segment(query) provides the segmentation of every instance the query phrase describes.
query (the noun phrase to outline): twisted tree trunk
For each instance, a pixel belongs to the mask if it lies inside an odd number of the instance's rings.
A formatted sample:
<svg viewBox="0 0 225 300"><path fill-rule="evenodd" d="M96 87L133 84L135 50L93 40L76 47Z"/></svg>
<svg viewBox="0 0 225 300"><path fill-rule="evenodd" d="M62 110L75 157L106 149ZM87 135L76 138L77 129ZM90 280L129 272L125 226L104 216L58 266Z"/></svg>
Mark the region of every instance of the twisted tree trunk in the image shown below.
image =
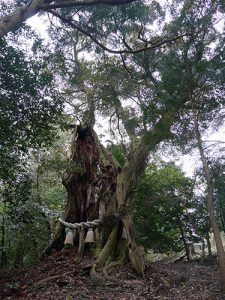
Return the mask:
<svg viewBox="0 0 225 300"><path fill-rule="evenodd" d="M126 128L131 141L129 154L123 167L121 167L112 155L105 150L103 146L99 143L96 135L93 129L94 119L94 108L92 99L89 99L89 106L88 121L84 118L85 127L77 126L74 131L71 148L71 166L67 178L63 181L68 193L68 200L64 220L72 223L90 221L98 218L102 219L102 225L95 230L96 240L96 250L97 258L91 270L90 274L92 279L97 282L101 281L102 275L109 273L119 267L128 259L130 260L138 274L144 276L144 249L136 244L135 237L132 227L132 217L129 215L128 210L133 191L136 187L137 181L140 176L144 171L147 164L150 151L154 149L157 144L170 137L170 127L176 116L178 110L171 106L170 109L165 109L158 122L151 131L147 131L139 138L134 135L130 130ZM59 229L53 242L46 252L48 254L54 249L62 249L64 244L65 234L64 226L60 225Z"/></svg>
<svg viewBox="0 0 225 300"><path fill-rule="evenodd" d="M136 245L132 228L132 218L129 216L126 205L131 193L131 188L136 180L131 174L135 174L135 167L132 170L130 160L122 169L112 156L108 154L100 144L94 131L91 127L85 127L77 126L74 131L71 149L71 164L69 174L63 181L68 193L68 198L64 221L72 223L78 223L101 218L103 223L95 230L95 235L99 237L96 246L96 252L98 256L91 271L91 276L94 281L99 281L102 274L110 273L125 262L129 258L139 274L143 275L144 271L144 250ZM54 249L62 249L64 245L65 233L64 226L60 225L59 229L53 242L46 252L48 254ZM134 165L139 167L143 156L136 156L137 163ZM79 242L79 238L74 243ZM127 173L129 169L129 177Z"/></svg>

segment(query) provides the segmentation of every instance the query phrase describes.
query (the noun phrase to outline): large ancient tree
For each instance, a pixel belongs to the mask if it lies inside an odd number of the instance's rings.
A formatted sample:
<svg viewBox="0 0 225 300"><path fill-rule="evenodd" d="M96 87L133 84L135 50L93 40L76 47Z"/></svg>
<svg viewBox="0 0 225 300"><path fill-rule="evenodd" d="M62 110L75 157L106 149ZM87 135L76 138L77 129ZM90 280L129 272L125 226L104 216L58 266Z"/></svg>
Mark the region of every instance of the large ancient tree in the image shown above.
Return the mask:
<svg viewBox="0 0 225 300"><path fill-rule="evenodd" d="M144 273L143 249L137 246L132 228L132 219L129 213L129 206L131 198L139 177L144 171L151 153L160 142L172 138L171 127L177 134L176 127L183 122L185 127L185 117L190 109L192 101L190 91L198 87L199 81L195 82L189 72L189 68L197 68L201 66L204 53L199 55L202 40L207 41L204 36L206 32L200 32L181 39L166 50L158 48L154 52L146 51L140 54L134 52L132 57L121 52L122 58L108 56L104 53L97 54L94 62L83 64L79 62L78 56L80 43L80 37L73 33L72 36L59 36L59 29L57 35L60 41L66 40L68 45L71 41L74 51L73 61L76 69L71 66L69 57L65 56L62 74L67 70L69 86L65 95L75 109L80 105L71 100L74 96L73 91L77 91L76 95L85 106L85 111L77 112L80 121L80 125L75 126L72 143L72 153L71 158L72 170L64 180L64 184L68 192L68 201L65 217L65 221L73 223L85 222L88 220L101 219L103 213L102 225L97 228L97 246L99 255L92 268L91 274L96 279L96 273L107 273L123 263L129 257L139 275ZM93 127L99 113L106 117L110 115L111 131L117 131L118 135L126 135L127 141L124 147L126 160L124 164L120 165L99 142ZM57 237L49 249L56 247L60 249L63 245L63 226L60 227ZM63 54L63 49L57 43L57 50ZM121 27L117 22L117 29ZM204 13L209 15L209 10ZM177 37L181 32L176 32ZM76 27L70 24L74 30ZM200 70L196 74L200 76ZM187 21L184 16L183 22ZM179 24L183 24L181 19Z"/></svg>
<svg viewBox="0 0 225 300"><path fill-rule="evenodd" d="M145 169L151 152L162 141L169 139L180 130L180 125L185 123L185 119L192 107L191 92L199 87L200 81L194 79L202 74L202 65L206 61L211 62L216 54L203 47L204 42L209 47L212 36L216 39L215 29L212 23L213 16L218 10L219 4L209 1L203 4L200 0L194 4L190 1L184 1L182 8L177 12L174 6L170 15L177 18L168 25L162 22L163 16L159 6L146 6L140 1L88 1L84 2L38 1L33 0L18 11L2 19L0 26L2 35L13 29L30 16L41 10L47 11L72 29L66 39L59 36L60 28L56 34L52 32L61 44L61 49L58 43L55 62L60 62L63 68L64 78L68 79L68 86L61 90L65 100L70 102L71 96L82 100L85 109L75 111L81 122L77 125L73 125L73 136L71 148L71 161L68 174L63 181L68 193L68 200L64 219L68 222L77 223L101 219L102 223L96 230L96 246L99 253L91 269L91 278L99 280L101 273L108 273L129 258L138 273L143 275L144 270L143 251L141 247L137 246L132 228L132 219L129 213L129 204L139 177ZM127 161L121 166L116 160L101 144L93 128L99 114L110 117L110 123L116 125L110 129L120 135L126 134L125 156ZM95 62L79 64L79 54L83 48L92 54L96 51ZM48 250L63 248L64 227L61 226L54 241ZM156 38L149 30L149 25L158 18L162 21L161 33ZM96 45L80 42L79 33L85 34ZM72 42L73 54L68 58L68 38ZM124 4L130 2L129 6L122 5L121 10L107 5ZM118 57L107 56L104 51L121 55ZM80 245L84 237L84 227L80 231ZM211 81L211 76L206 72L202 78ZM68 27L63 27L64 32L69 32ZM88 76L87 65L92 72ZM73 62L68 67L68 61Z"/></svg>

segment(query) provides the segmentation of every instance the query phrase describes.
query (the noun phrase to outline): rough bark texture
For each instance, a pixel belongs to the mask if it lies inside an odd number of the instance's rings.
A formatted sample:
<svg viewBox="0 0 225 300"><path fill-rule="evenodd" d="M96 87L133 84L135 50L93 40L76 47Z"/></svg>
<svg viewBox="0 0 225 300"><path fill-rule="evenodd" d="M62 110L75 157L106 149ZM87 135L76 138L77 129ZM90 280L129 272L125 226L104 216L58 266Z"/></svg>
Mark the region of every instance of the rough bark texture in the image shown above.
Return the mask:
<svg viewBox="0 0 225 300"><path fill-rule="evenodd" d="M95 208L95 204L93 197L93 192L95 187L97 176L97 170L99 163L99 155L97 142L94 131L90 127L83 128L78 126L74 133L72 143L71 165L72 171L69 175L63 182L63 183L67 190L68 194L68 203L65 216L65 220L72 223L86 221L87 219L90 220L98 217L97 212L92 208Z"/></svg>
<svg viewBox="0 0 225 300"><path fill-rule="evenodd" d="M212 251L210 239L209 233L208 232L206 236L207 246L208 252L208 256L212 256Z"/></svg>
<svg viewBox="0 0 225 300"><path fill-rule="evenodd" d="M15 252L14 263L14 267L22 267L23 263L24 252L25 248L25 241L22 235L20 234L19 234L17 239Z"/></svg>
<svg viewBox="0 0 225 300"><path fill-rule="evenodd" d="M92 128L92 122L88 126L84 127L78 126L75 130L72 142L71 153L71 169L68 173L68 177L64 180L64 184L68 192L68 201L64 220L70 222L82 222L87 220L91 221L95 218L102 218L103 223L95 231L98 237L96 253L98 253L98 260L94 265L91 273L92 277L99 281L99 276L98 271L106 272L122 264L125 258L129 258L138 274L143 276L144 270L144 252L142 248L137 246L135 242L135 238L132 229L132 220L128 213L129 202L133 191L136 187L137 181L139 177L145 169L148 159L149 152L154 149L157 144L170 137L170 127L176 116L176 111L172 106L170 110L166 110L162 113L161 117L153 130L145 133L142 137L138 138L128 131L131 139L130 151L127 159L125 165L121 168L112 156L98 143L96 135ZM46 252L48 254L54 249L62 249L64 238L64 227L60 226L56 238ZM126 233L126 247L124 247L124 251L120 252L120 248L122 237L121 233L124 229ZM110 242L112 233L115 234L112 248ZM107 256L106 260L103 258Z"/></svg>
<svg viewBox="0 0 225 300"><path fill-rule="evenodd" d="M9 32L15 30L21 26L23 22L34 15L40 10L40 6L44 4L45 4L46 0L33 0L28 4L24 7L18 8L13 12L11 14L7 15L0 20L0 37L1 37L5 35Z"/></svg>
<svg viewBox="0 0 225 300"><path fill-rule="evenodd" d="M100 172L100 166L98 144L94 131L89 127L85 127L77 126L74 130L71 145L71 161L70 168L68 171L68 176L62 181L67 191L68 196L67 205L65 210L64 221L72 223L78 223L99 218L98 217L98 205L95 193L96 187L98 183L97 173ZM64 244L65 234L63 225L60 225L53 242L46 251L46 254L50 254L51 250L54 249L59 250L63 248Z"/></svg>

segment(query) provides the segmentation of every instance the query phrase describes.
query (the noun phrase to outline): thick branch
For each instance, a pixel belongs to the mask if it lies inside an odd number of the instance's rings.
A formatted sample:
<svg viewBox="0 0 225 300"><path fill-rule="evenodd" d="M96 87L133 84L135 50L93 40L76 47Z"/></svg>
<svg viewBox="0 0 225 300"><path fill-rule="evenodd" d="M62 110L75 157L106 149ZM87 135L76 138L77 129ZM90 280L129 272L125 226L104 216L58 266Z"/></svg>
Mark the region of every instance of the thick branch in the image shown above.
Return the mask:
<svg viewBox="0 0 225 300"><path fill-rule="evenodd" d="M31 1L25 6L21 8L16 9L15 11L8 15L4 17L0 20L0 37L1 37L7 34L7 33L16 29L26 20L34 15L40 11L40 6L44 4L46 0L35 0Z"/></svg>
<svg viewBox="0 0 225 300"><path fill-rule="evenodd" d="M124 127L128 135L131 140L131 141L135 141L137 138L135 132L129 126L127 122L129 119L129 117L122 106L122 105L118 97L114 103L116 111L116 114L120 117L123 122Z"/></svg>
<svg viewBox="0 0 225 300"><path fill-rule="evenodd" d="M45 5L41 6L42 11L43 10L46 10L60 8L68 8L78 6L92 6L101 4L106 5L114 6L121 5L137 1L138 0L96 0L92 1L71 1L49 5Z"/></svg>
<svg viewBox="0 0 225 300"><path fill-rule="evenodd" d="M120 205L129 200L129 196L136 187L138 177L143 173L148 162L148 157L150 152L162 141L170 138L171 134L170 130L171 126L174 122L178 113L179 109L183 102L181 101L179 105L180 106L175 109L172 105L163 111L159 120L152 130L145 132L141 138L137 140L132 142L130 152L127 160L123 168L123 172L118 175L117 183L118 181L117 190L117 198Z"/></svg>
<svg viewBox="0 0 225 300"><path fill-rule="evenodd" d="M7 35L11 31L15 30L21 26L27 19L33 16L39 12L45 10L52 8L76 7L79 6L88 6L101 4L110 5L118 5L130 3L137 0L103 0L81 1L74 1L66 2L47 0L31 0L28 4L22 7L16 9L11 13L0 19L0 37ZM51 6L50 2L55 2Z"/></svg>

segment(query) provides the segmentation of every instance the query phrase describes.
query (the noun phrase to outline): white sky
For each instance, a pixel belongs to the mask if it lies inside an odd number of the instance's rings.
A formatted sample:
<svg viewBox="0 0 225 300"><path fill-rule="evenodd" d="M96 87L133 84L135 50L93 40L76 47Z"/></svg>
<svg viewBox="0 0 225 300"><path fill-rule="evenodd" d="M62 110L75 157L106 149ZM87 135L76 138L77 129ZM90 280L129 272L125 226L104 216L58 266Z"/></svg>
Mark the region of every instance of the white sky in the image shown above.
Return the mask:
<svg viewBox="0 0 225 300"><path fill-rule="evenodd" d="M34 16L30 18L25 22L38 32L43 39L47 39L48 37L46 21L45 22L44 18L40 18L38 15L34 15Z"/></svg>

